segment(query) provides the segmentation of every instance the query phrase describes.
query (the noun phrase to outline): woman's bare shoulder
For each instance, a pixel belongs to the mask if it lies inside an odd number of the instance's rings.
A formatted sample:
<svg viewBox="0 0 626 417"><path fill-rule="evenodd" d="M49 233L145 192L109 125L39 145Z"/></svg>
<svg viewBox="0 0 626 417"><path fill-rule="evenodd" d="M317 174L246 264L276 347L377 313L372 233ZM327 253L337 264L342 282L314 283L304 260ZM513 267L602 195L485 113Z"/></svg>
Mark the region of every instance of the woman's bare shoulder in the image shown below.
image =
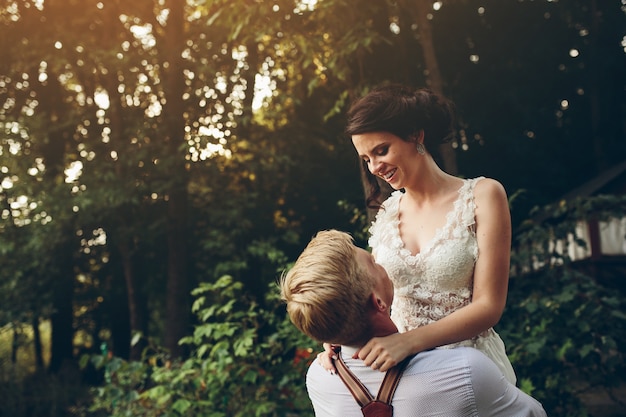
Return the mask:
<svg viewBox="0 0 626 417"><path fill-rule="evenodd" d="M499 199L503 198L506 200L507 196L506 191L503 185L499 181L492 178L483 178L477 182L474 189L474 194L476 199L485 199L489 200L494 198Z"/></svg>

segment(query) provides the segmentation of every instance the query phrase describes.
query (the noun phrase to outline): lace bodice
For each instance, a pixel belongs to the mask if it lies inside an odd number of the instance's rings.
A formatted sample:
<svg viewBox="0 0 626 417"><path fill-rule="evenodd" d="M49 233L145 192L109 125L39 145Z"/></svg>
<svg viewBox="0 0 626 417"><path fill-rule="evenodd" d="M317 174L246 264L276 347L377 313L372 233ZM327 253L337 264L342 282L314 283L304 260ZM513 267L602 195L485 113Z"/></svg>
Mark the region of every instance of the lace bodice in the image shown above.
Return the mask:
<svg viewBox="0 0 626 417"><path fill-rule="evenodd" d="M405 248L400 236L399 227L399 205L403 192L395 191L384 203L371 227L369 244L373 248L377 262L385 268L394 284L395 293L391 317L401 332L431 323L470 303L472 295L473 277L474 266L478 256L478 248L475 232L475 205L473 195L474 186L482 177L469 180L465 180L458 192L458 196L451 211L447 214L445 226L437 230L432 240L414 256Z"/></svg>
<svg viewBox="0 0 626 417"><path fill-rule="evenodd" d="M394 298L391 308L391 317L401 333L436 321L465 306L471 302L472 295L474 267L479 255L478 245L476 237L474 189L476 183L485 177L479 177L474 179L464 180L452 209L447 215L445 225L437 230L432 240L414 256L405 248L400 236L399 206L403 193L397 190L385 201L370 229L369 244L374 251L376 262L385 268L394 285ZM516 379L515 373L507 357L505 345L495 330L491 328L471 339L443 346L438 348L452 348L458 346L472 346L482 351L495 362L509 381L515 385Z"/></svg>

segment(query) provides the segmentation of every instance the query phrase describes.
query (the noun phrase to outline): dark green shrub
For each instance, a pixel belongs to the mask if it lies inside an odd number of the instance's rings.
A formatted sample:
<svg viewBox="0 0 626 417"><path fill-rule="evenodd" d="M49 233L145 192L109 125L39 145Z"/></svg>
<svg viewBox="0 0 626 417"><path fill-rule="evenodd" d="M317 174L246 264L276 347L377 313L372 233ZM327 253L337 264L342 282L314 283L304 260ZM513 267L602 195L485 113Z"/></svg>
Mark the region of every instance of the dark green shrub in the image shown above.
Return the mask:
<svg viewBox="0 0 626 417"><path fill-rule="evenodd" d="M37 373L26 376L15 376L10 372L5 372L0 379L0 417L80 417L85 416L78 411L82 405L90 401L88 389L83 383L79 370L68 366L57 374Z"/></svg>
<svg viewBox="0 0 626 417"><path fill-rule="evenodd" d="M592 390L605 390L608 394L614 388L624 384L626 372L625 352L623 348L626 344L626 301L620 285L623 276L607 277L607 267L601 264L590 267L590 261L571 262L568 257L557 251L552 243L572 237L574 242L583 243L576 236L576 222L582 219L614 217L621 218L624 214L624 198L598 197L581 200L569 205L562 203L544 208L535 222L527 222L523 230L517 234L514 246L513 264L518 271L524 269L532 271L511 276L507 308L498 328L507 345L507 350L517 372L520 387L542 402L551 417L587 416L588 412L580 401L581 395ZM530 268L537 260L544 262L541 268Z"/></svg>
<svg viewBox="0 0 626 417"><path fill-rule="evenodd" d="M199 417L273 416L311 416L312 412L304 384L304 377L309 357L318 346L300 334L285 316L285 309L278 297L276 285L272 285L262 306L247 297L240 282L236 282L229 276L224 276L214 283L204 283L193 292L196 298L193 308L200 322L192 336L183 339L181 343L188 344L193 350L192 357L181 362L170 361L165 353L154 353L146 356L142 363L129 363L116 358L97 357L91 358L97 366L104 369L109 383L97 389L91 410L102 410L112 417L132 416L157 417L192 416Z"/></svg>

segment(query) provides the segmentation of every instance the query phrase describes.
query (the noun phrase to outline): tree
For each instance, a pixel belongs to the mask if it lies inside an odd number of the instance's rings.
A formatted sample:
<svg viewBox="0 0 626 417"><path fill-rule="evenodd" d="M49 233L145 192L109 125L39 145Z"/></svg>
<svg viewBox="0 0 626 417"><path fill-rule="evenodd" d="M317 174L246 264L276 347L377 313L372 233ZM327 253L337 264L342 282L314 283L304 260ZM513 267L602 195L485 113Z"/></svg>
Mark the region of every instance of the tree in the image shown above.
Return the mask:
<svg viewBox="0 0 626 417"><path fill-rule="evenodd" d="M620 121L624 101L623 88L614 86L623 85L625 53L620 45L624 16L616 2L600 2L593 13L589 2L576 1L560 2L544 2L538 1L506 2L490 1L479 4L471 2L445 2L434 18L435 39L439 40L440 64L449 94L457 104L462 122L460 146L465 151L457 153L460 173L465 176L486 175L500 179L509 191L526 190L525 194L518 198L513 213L517 225L534 205L549 202L600 172L600 167L617 163L624 157L623 127ZM591 121L601 117L602 131L607 133L592 140ZM601 92L601 110L594 115L591 104L595 101L594 91ZM592 149L607 149L604 163L598 161ZM602 79L594 75L596 65L602 66ZM604 23L594 26L591 16Z"/></svg>
<svg viewBox="0 0 626 417"><path fill-rule="evenodd" d="M182 352L177 340L191 329L186 300L192 288L230 273L258 300L265 300L266 284L276 279L278 265L295 256L316 230L332 227L350 229L353 210L363 210L357 163L350 141L342 133L348 103L378 83L400 82L419 87L429 85L456 101L461 123L454 153L460 176L486 175L500 179L512 193L527 188L513 210L517 220L526 216L529 207L561 193L602 166L623 159L623 50L621 46L623 13L608 2L452 1L349 2L342 0L316 2L223 0L210 2L30 1L4 2L0 16L4 57L0 64L0 180L1 222L2 286L11 318L47 318L67 307L72 287L73 317L67 309L55 327L67 345L73 332L83 330L91 336L91 350L104 343L118 356L138 358L151 338L165 344L174 356ZM131 340L142 342L130 349Z"/></svg>

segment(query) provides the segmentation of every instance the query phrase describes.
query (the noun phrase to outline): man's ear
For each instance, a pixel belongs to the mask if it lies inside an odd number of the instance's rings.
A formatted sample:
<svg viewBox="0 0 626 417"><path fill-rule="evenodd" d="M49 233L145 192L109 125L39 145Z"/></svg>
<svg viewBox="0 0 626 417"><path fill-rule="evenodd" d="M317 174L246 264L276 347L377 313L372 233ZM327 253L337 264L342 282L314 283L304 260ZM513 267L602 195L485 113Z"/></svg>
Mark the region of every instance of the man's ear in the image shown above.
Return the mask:
<svg viewBox="0 0 626 417"><path fill-rule="evenodd" d="M370 303L373 309L377 311L378 312L385 312L388 310L388 306L384 301L383 299L378 296L375 292L372 292L370 296Z"/></svg>

